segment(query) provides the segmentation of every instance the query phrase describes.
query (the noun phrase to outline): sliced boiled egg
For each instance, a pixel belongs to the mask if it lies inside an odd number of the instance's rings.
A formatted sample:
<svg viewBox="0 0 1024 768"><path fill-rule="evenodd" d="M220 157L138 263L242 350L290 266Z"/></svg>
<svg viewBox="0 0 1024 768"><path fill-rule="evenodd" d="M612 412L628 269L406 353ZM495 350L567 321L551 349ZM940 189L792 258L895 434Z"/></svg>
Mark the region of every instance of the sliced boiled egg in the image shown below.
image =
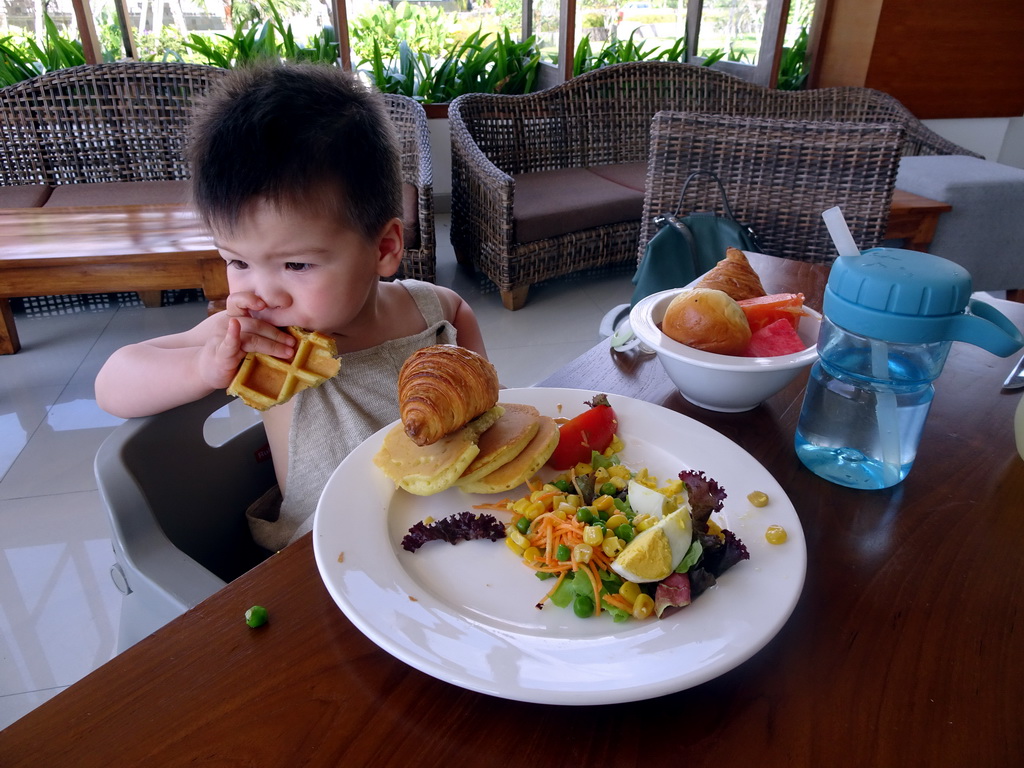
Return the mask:
<svg viewBox="0 0 1024 768"><path fill-rule="evenodd" d="M644 514L660 519L673 508L672 501L664 494L657 490L645 486L634 479L630 479L627 486L627 496L631 508L637 515Z"/></svg>
<svg viewBox="0 0 1024 768"><path fill-rule="evenodd" d="M686 554L692 542L692 525L690 504L684 499L682 504L675 510L663 516L659 522L638 534L618 555L611 563L611 568L622 578L638 583L660 581L668 577Z"/></svg>

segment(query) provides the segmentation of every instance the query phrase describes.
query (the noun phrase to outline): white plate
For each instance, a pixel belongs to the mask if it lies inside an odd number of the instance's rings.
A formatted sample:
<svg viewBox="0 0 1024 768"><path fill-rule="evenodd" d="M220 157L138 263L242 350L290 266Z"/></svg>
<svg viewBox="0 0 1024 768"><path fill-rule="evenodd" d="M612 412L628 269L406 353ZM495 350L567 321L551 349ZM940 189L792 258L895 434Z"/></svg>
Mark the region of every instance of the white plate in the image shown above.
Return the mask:
<svg viewBox="0 0 1024 768"><path fill-rule="evenodd" d="M689 606L661 619L614 623L609 615L581 620L570 609L534 607L548 590L501 542L428 543L415 553L405 552L400 543L411 525L431 515L436 520L499 497L469 495L455 489L422 498L399 490L371 463L387 429L369 438L343 461L325 487L314 520L314 547L318 569L331 595L349 619L380 648L429 675L472 690L514 700L571 705L590 705L646 699L691 687L729 671L756 653L780 630L797 603L806 571L806 545L799 519L788 497L767 470L736 444L703 424L661 406L610 394L626 447L620 456L631 469L646 467L662 481L685 469L701 470L719 482L729 495L718 520L741 538L752 556L725 573L716 585ZM502 390L501 401L531 404L549 416L572 416L584 410L593 391L531 388ZM771 523L784 526L790 537L784 545L768 545L763 534ZM771 503L755 509L745 498L752 490L766 491ZM496 517L505 523L509 516L497 511Z"/></svg>

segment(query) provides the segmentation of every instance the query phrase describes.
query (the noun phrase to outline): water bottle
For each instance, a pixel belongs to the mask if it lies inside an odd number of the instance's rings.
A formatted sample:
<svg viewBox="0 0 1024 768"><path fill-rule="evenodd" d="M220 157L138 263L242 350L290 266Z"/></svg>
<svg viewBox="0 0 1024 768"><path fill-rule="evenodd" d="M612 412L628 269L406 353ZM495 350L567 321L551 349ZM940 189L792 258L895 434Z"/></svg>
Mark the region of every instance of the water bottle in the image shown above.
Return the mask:
<svg viewBox="0 0 1024 768"><path fill-rule="evenodd" d="M969 342L1005 358L1024 346L1024 337L1007 318L991 306L971 298L971 279L964 267L934 255L900 249L874 248L857 255L838 257L832 268L824 296L823 317L817 345L819 358L812 367L795 435L795 451L804 465L830 482L858 489L880 489L899 484L911 470L934 393L933 381L939 376L953 341Z"/></svg>

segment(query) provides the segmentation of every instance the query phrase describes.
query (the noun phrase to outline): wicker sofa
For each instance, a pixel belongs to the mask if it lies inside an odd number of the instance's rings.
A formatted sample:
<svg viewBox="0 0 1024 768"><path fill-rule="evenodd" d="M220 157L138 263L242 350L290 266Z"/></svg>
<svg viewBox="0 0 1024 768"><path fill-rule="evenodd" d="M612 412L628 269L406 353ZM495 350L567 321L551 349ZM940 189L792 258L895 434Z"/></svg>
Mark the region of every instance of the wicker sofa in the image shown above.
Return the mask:
<svg viewBox="0 0 1024 768"><path fill-rule="evenodd" d="M184 155L191 104L227 71L202 65L127 61L58 70L0 89L0 208L150 204L185 204L188 196L188 170ZM436 273L432 171L426 116L421 105L406 97L384 96L401 144L406 251L399 276L434 281Z"/></svg>
<svg viewBox="0 0 1024 768"><path fill-rule="evenodd" d="M640 62L607 66L541 92L519 96L468 94L453 100L449 111L452 151L452 241L459 263L481 271L499 287L505 307L516 310L525 303L530 285L589 268L636 263L647 170L651 121L656 112L667 110L798 120L897 124L903 131L902 155L974 155L930 131L896 100L882 92L861 88L835 88L785 93L757 86L710 68L667 62Z"/></svg>

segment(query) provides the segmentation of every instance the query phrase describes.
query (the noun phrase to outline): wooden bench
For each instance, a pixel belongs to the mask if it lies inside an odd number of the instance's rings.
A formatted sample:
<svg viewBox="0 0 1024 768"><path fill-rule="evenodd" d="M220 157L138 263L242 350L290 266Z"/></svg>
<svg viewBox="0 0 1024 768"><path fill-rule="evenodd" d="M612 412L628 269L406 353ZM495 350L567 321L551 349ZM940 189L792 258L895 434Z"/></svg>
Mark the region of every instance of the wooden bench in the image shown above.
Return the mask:
<svg viewBox="0 0 1024 768"><path fill-rule="evenodd" d="M206 229L186 206L113 206L101 208L32 208L0 211L0 354L12 354L21 348L9 301L13 297L118 291L155 291L178 288L202 288L212 310L222 305L228 294L225 265Z"/></svg>

